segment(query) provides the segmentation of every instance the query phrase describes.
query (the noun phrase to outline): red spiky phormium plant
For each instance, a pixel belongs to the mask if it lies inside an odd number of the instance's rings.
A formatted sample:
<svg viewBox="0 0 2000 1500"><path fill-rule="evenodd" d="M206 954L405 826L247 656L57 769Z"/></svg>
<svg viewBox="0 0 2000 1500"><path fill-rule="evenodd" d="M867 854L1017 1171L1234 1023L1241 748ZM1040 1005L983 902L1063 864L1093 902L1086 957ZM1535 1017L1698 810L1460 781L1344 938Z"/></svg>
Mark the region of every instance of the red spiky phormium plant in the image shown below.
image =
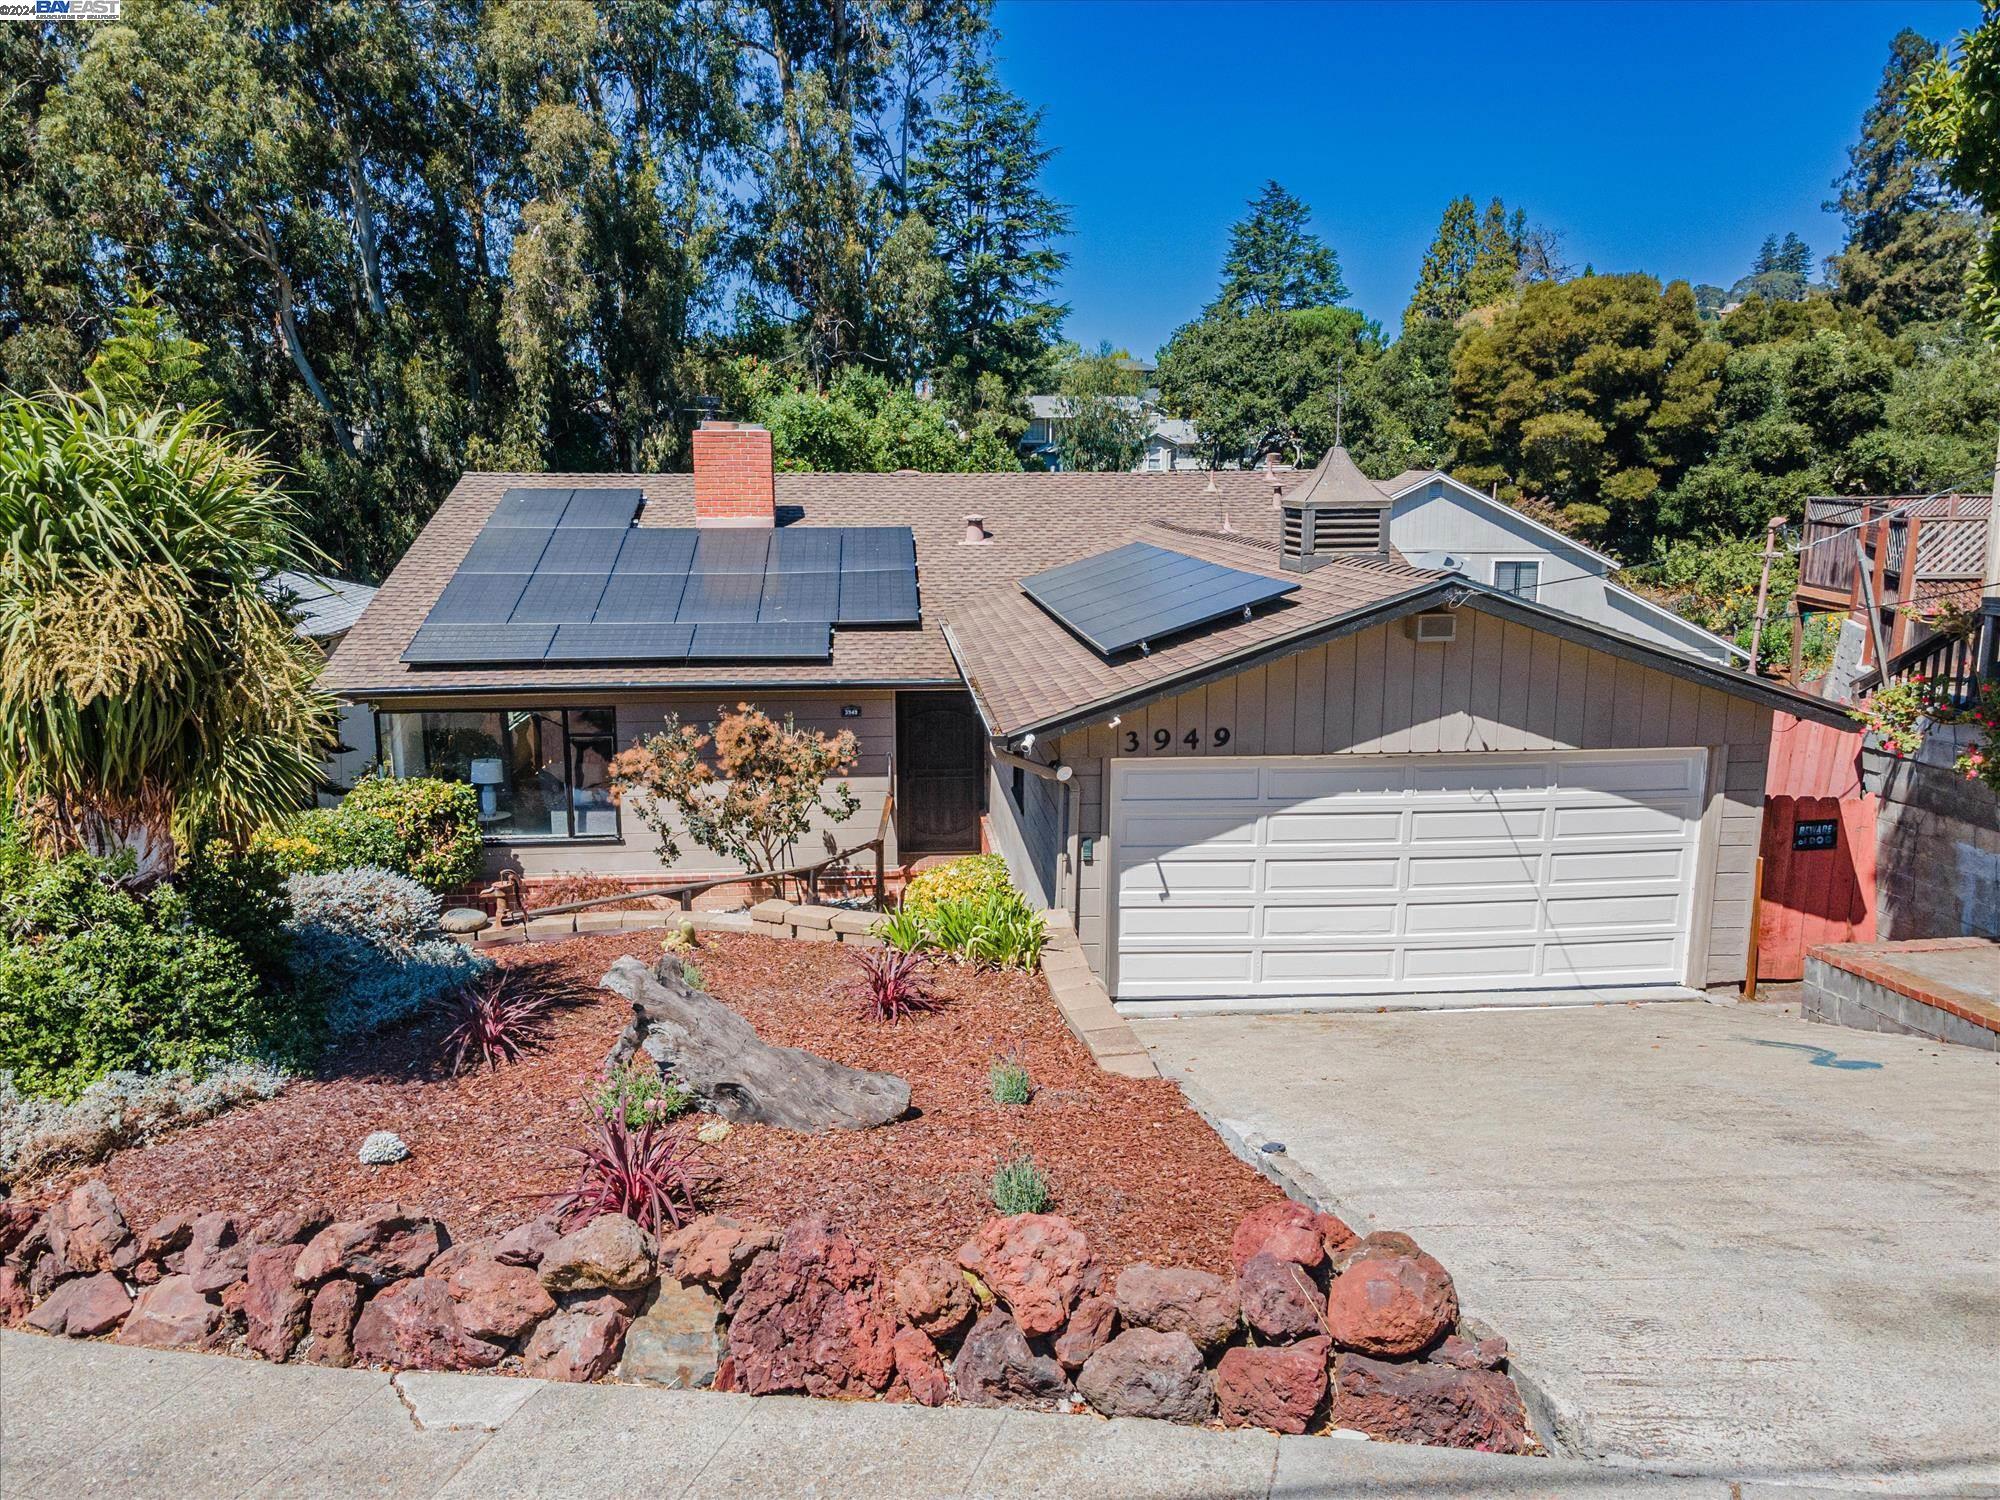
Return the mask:
<svg viewBox="0 0 2000 1500"><path fill-rule="evenodd" d="M525 1049L546 1039L548 1015L559 999L557 992L533 973L518 968L502 969L443 998L440 1004L455 1022L442 1043L451 1073L458 1074L475 1060L490 1069L517 1059Z"/></svg>
<svg viewBox="0 0 2000 1500"><path fill-rule="evenodd" d="M872 1019L897 1023L913 1014L937 1009L940 1003L927 984L931 965L922 955L887 947L879 949L855 949L852 956L859 972L845 987Z"/></svg>
<svg viewBox="0 0 2000 1500"><path fill-rule="evenodd" d="M557 1197L555 1212L564 1233L605 1214L622 1214L656 1235L680 1226L699 1211L699 1199L709 1177L702 1169L699 1148L663 1117L649 1110L639 1126L628 1125L624 1114L591 1106L584 1144L569 1147L581 1160L576 1188Z"/></svg>

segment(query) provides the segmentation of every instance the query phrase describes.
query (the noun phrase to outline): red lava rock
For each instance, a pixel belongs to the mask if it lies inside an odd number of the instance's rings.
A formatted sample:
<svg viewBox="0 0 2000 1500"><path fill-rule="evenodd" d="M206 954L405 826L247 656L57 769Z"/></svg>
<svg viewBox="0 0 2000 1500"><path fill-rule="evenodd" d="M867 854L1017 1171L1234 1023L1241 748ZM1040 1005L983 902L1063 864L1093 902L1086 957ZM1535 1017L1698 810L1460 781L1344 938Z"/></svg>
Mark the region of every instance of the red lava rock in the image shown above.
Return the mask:
<svg viewBox="0 0 2000 1500"><path fill-rule="evenodd" d="M295 1243L282 1242L255 1248L249 1255L244 1286L243 1310L249 1348L269 1361L280 1362L287 1360L306 1330L311 1299L307 1291L297 1284L292 1273L303 1248Z"/></svg>
<svg viewBox="0 0 2000 1500"><path fill-rule="evenodd" d="M1083 1234L1060 1214L1024 1214L991 1219L959 1250L959 1264L980 1276L1012 1314L1020 1329L1029 1336L1049 1335L1059 1329L1080 1295L1095 1291L1102 1276Z"/></svg>
<svg viewBox="0 0 2000 1500"><path fill-rule="evenodd" d="M217 1299L226 1317L226 1323L230 1329L239 1328L242 1322L244 1308L248 1298L247 1274L246 1278L232 1281L221 1289ZM203 1290L197 1283L196 1290Z"/></svg>
<svg viewBox="0 0 2000 1500"><path fill-rule="evenodd" d="M618 1214L604 1214L546 1246L538 1268L541 1284L551 1292L614 1290L637 1290L656 1278L657 1247L652 1236L631 1219Z"/></svg>
<svg viewBox="0 0 2000 1500"><path fill-rule="evenodd" d="M325 1282L313 1293L308 1320L308 1330L312 1339L305 1356L309 1363L345 1369L353 1363L352 1335L361 1307L361 1289L358 1283L343 1278Z"/></svg>
<svg viewBox="0 0 2000 1500"><path fill-rule="evenodd" d="M753 1394L801 1390L820 1396L880 1392L894 1375L893 1324L876 1281L876 1263L872 1253L822 1219L807 1219L786 1229L778 1249L760 1254L744 1272L728 1305L731 1317L727 1344L737 1389Z"/></svg>
<svg viewBox="0 0 2000 1500"><path fill-rule="evenodd" d="M525 1374L538 1378L571 1382L585 1382L603 1377L616 1366L631 1313L615 1296L603 1294L553 1314L537 1327L522 1350Z"/></svg>
<svg viewBox="0 0 2000 1500"><path fill-rule="evenodd" d="M1360 1430L1380 1439L1508 1453L1527 1453L1534 1448L1523 1403L1512 1381L1504 1374L1489 1370L1463 1370L1429 1362L1391 1363L1344 1352L1335 1360L1332 1420L1338 1426Z"/></svg>
<svg viewBox="0 0 2000 1500"><path fill-rule="evenodd" d="M224 1324L224 1311L217 1303L199 1293L187 1275L172 1275L141 1291L115 1340L122 1344L171 1349L199 1349L212 1345Z"/></svg>
<svg viewBox="0 0 2000 1500"><path fill-rule="evenodd" d="M10 1327L24 1319L32 1305L23 1274L13 1266L0 1267L0 1327Z"/></svg>
<svg viewBox="0 0 2000 1500"><path fill-rule="evenodd" d="M1374 1259L1386 1259L1424 1253L1412 1237L1399 1231L1376 1231L1352 1241L1332 1258L1331 1271L1337 1275L1359 1260Z"/></svg>
<svg viewBox="0 0 2000 1500"><path fill-rule="evenodd" d="M460 1326L476 1337L498 1343L510 1343L558 1308L533 1270L487 1258L472 1258L450 1269L441 1279L457 1307ZM439 1280L435 1266L426 1276Z"/></svg>
<svg viewBox="0 0 2000 1500"><path fill-rule="evenodd" d="M214 1251L202 1258L197 1266L191 1250L184 1266L184 1274L188 1275L196 1291L208 1295L224 1293L245 1279L254 1247L247 1241L238 1241Z"/></svg>
<svg viewBox="0 0 2000 1500"><path fill-rule="evenodd" d="M178 1269L182 1274L197 1275L203 1267L241 1240L242 1224L236 1216L228 1213L217 1212L202 1214L194 1218L189 1226L186 1246Z"/></svg>
<svg viewBox="0 0 2000 1500"><path fill-rule="evenodd" d="M117 1277L106 1270L83 1277L66 1280L26 1317L27 1326L52 1334L77 1338L92 1337L105 1333L125 1319L134 1304Z"/></svg>
<svg viewBox="0 0 2000 1500"><path fill-rule="evenodd" d="M377 1287L419 1275L449 1243L441 1225L418 1210L395 1204L376 1204L365 1210L359 1219L332 1223L309 1240L294 1272L301 1285L315 1285L336 1274Z"/></svg>
<svg viewBox="0 0 2000 1500"><path fill-rule="evenodd" d="M1249 1259L1240 1271L1237 1286L1244 1321L1264 1340L1281 1343L1322 1333L1322 1298L1309 1272L1296 1262L1279 1259L1265 1251Z"/></svg>
<svg viewBox="0 0 2000 1500"><path fill-rule="evenodd" d="M662 1239L660 1246L661 1267L671 1267L674 1275L683 1282L697 1282L719 1291L729 1287L756 1256L779 1245L780 1233L770 1226L743 1222L725 1216L703 1216Z"/></svg>
<svg viewBox="0 0 2000 1500"><path fill-rule="evenodd" d="M996 1310L982 1316L965 1338L951 1367L960 1400L970 1406L1046 1406L1070 1388L1062 1367L1055 1360L1036 1355L1014 1319L1005 1312Z"/></svg>
<svg viewBox="0 0 2000 1500"><path fill-rule="evenodd" d="M538 1266L547 1248L562 1236L551 1219L545 1217L526 1222L500 1236L494 1245L493 1258L503 1264L533 1268Z"/></svg>
<svg viewBox="0 0 2000 1500"><path fill-rule="evenodd" d="M892 1280L892 1296L898 1315L912 1327L933 1339L947 1337L963 1326L973 1313L973 1296L961 1268L942 1256L922 1257L903 1266Z"/></svg>
<svg viewBox="0 0 2000 1500"><path fill-rule="evenodd" d="M304 1245L332 1220L333 1215L324 1205L315 1203L269 1215L255 1224L245 1237L253 1246Z"/></svg>
<svg viewBox="0 0 2000 1500"><path fill-rule="evenodd" d="M1237 1329L1241 1309L1234 1286L1211 1273L1185 1268L1162 1268L1142 1263L1125 1267L1118 1275L1115 1291L1119 1318L1129 1327L1186 1333L1203 1350L1225 1343Z"/></svg>
<svg viewBox="0 0 2000 1500"><path fill-rule="evenodd" d="M1232 1239L1231 1252L1233 1266L1239 1272L1253 1256L1263 1253L1313 1269L1322 1263L1325 1253L1320 1228L1312 1211L1293 1201L1285 1200L1255 1209L1241 1220Z"/></svg>
<svg viewBox="0 0 2000 1500"><path fill-rule="evenodd" d="M1112 1338L1117 1316L1117 1302L1113 1294L1099 1293L1082 1298L1072 1311L1062 1332L1054 1342L1053 1349L1056 1359L1072 1375Z"/></svg>
<svg viewBox="0 0 2000 1500"><path fill-rule="evenodd" d="M1356 1234L1343 1220L1329 1213L1322 1212L1314 1214L1314 1221L1328 1256L1340 1253L1355 1241Z"/></svg>
<svg viewBox="0 0 2000 1500"><path fill-rule="evenodd" d="M915 1328L905 1327L897 1330L893 1343L896 1370L910 1390L912 1398L924 1407L940 1406L949 1396L949 1384L935 1345L927 1335Z"/></svg>
<svg viewBox="0 0 2000 1500"><path fill-rule="evenodd" d="M386 1287L367 1302L355 1324L352 1337L353 1359L360 1363L421 1370L460 1370L485 1368L498 1363L506 1351L499 1346L469 1334L460 1325L453 1302L442 1284L423 1277L411 1277Z"/></svg>
<svg viewBox="0 0 2000 1500"><path fill-rule="evenodd" d="M1322 1335L1286 1346L1236 1347L1225 1352L1215 1371L1213 1385L1220 1418L1225 1427L1254 1426L1291 1434L1304 1433L1327 1393L1330 1340Z"/></svg>
<svg viewBox="0 0 2000 1500"><path fill-rule="evenodd" d="M1192 1422L1205 1422L1214 1412L1214 1399L1210 1377L1198 1346L1185 1332L1129 1327L1089 1358L1076 1380L1077 1389L1095 1410L1107 1416L1133 1416Z"/></svg>
<svg viewBox="0 0 2000 1500"><path fill-rule="evenodd" d="M67 1270L79 1274L128 1268L136 1256L131 1249L132 1234L108 1186L100 1179L92 1178L73 1189L62 1204L63 1244L61 1253Z"/></svg>
<svg viewBox="0 0 2000 1500"><path fill-rule="evenodd" d="M40 1219L40 1213L25 1203L10 1201L0 1201L0 1260L12 1256L18 1247L25 1241Z"/></svg>
<svg viewBox="0 0 2000 1500"><path fill-rule="evenodd" d="M1440 1345L1426 1355L1427 1361L1464 1370L1498 1370L1505 1364L1509 1352L1507 1341L1502 1337L1495 1335L1475 1340L1454 1333L1447 1336Z"/></svg>
<svg viewBox="0 0 2000 1500"><path fill-rule="evenodd" d="M1340 1347L1376 1355L1405 1356L1422 1352L1452 1328L1458 1318L1458 1305L1451 1277L1432 1256L1420 1252L1355 1259L1333 1281L1327 1301L1327 1328Z"/></svg>

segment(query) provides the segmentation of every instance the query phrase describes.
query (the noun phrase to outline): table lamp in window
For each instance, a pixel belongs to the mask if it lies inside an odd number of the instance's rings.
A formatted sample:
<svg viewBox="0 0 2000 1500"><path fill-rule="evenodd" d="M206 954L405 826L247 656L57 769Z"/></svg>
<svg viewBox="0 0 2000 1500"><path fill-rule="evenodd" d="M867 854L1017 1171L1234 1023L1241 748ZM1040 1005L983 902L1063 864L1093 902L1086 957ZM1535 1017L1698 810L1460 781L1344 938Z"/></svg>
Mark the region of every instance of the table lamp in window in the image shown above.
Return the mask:
<svg viewBox="0 0 2000 1500"><path fill-rule="evenodd" d="M478 788L482 818L490 820L498 815L497 790L504 782L503 764L500 758L475 758L470 761L469 778L471 784Z"/></svg>

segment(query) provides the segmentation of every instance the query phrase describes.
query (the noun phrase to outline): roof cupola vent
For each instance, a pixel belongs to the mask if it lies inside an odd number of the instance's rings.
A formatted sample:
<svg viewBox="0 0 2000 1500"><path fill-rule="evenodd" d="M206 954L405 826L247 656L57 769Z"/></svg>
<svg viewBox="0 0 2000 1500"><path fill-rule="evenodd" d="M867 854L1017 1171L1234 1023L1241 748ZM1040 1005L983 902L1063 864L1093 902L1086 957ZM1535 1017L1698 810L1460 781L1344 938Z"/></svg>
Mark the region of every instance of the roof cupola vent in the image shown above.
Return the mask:
<svg viewBox="0 0 2000 1500"><path fill-rule="evenodd" d="M1331 449L1301 485L1281 499L1281 565L1288 571L1308 572L1339 556L1372 556L1386 558L1389 554L1389 515L1394 499L1364 475L1342 446Z"/></svg>

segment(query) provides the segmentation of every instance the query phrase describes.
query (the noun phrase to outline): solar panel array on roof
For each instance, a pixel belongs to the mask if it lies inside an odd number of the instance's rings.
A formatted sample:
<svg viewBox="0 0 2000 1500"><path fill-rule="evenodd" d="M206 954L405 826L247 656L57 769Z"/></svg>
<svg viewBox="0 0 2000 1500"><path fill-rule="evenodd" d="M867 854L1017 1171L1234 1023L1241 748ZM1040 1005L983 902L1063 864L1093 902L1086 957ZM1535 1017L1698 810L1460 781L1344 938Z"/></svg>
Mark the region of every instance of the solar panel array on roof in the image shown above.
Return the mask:
<svg viewBox="0 0 2000 1500"><path fill-rule="evenodd" d="M634 526L643 497L637 489L509 489L402 656L413 665L828 659L833 626L917 624L920 618L913 535L904 526L715 530Z"/></svg>
<svg viewBox="0 0 2000 1500"><path fill-rule="evenodd" d="M1023 579L1021 589L1053 618L1106 657L1265 604L1297 590L1299 584L1215 564L1145 542L1136 542Z"/></svg>

